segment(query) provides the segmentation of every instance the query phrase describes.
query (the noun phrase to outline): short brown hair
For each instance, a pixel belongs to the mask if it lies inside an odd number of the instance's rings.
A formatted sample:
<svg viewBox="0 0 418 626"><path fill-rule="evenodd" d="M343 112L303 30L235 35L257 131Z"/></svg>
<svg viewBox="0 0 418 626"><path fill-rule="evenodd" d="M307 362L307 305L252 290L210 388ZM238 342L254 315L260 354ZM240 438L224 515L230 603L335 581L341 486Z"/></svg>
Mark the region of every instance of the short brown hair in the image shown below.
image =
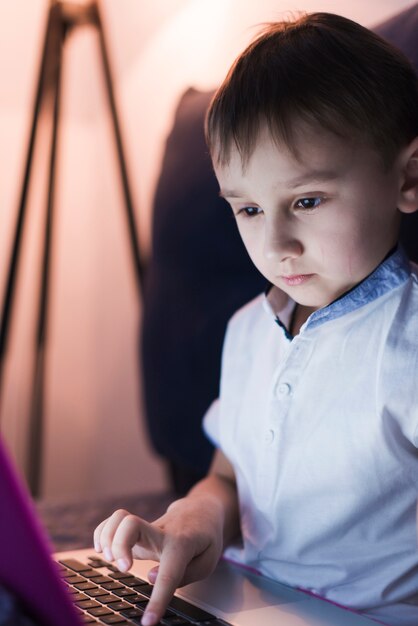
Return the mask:
<svg viewBox="0 0 418 626"><path fill-rule="evenodd" d="M294 150L293 131L299 121L324 128L344 138L354 137L370 143L378 151L387 166L391 163L400 149L418 135L418 79L412 66L404 55L381 37L349 19L329 13L312 13L294 20L269 24L236 60L223 83L214 96L206 120L206 137L213 159L220 164L228 164L231 149L235 144L245 165L251 155L261 126L266 122L273 137Z"/></svg>

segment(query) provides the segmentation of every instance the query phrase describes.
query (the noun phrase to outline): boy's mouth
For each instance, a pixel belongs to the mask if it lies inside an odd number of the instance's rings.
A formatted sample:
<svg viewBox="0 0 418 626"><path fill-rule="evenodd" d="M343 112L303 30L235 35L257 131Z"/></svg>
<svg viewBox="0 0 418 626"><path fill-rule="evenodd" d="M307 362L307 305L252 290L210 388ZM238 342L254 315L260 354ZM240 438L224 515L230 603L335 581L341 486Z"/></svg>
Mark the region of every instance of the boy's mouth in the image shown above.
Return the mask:
<svg viewBox="0 0 418 626"><path fill-rule="evenodd" d="M294 274L296 275L292 275L282 276L280 277L287 286L297 286L302 284L306 282L314 276L314 274Z"/></svg>

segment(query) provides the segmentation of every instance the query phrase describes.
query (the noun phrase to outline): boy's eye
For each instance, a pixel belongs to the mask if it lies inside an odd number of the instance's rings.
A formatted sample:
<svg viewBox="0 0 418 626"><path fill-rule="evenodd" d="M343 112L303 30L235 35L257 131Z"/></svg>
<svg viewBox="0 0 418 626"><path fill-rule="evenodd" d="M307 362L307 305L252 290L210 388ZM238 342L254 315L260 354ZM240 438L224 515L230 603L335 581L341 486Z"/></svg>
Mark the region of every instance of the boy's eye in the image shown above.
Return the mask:
<svg viewBox="0 0 418 626"><path fill-rule="evenodd" d="M241 208L238 212L238 214L242 214L246 217L253 217L258 215L262 212L261 211L258 207L249 206Z"/></svg>
<svg viewBox="0 0 418 626"><path fill-rule="evenodd" d="M309 197L305 198L302 198L296 201L295 206L297 208L303 209L306 210L311 210L315 208L320 204L322 199L319 197Z"/></svg>

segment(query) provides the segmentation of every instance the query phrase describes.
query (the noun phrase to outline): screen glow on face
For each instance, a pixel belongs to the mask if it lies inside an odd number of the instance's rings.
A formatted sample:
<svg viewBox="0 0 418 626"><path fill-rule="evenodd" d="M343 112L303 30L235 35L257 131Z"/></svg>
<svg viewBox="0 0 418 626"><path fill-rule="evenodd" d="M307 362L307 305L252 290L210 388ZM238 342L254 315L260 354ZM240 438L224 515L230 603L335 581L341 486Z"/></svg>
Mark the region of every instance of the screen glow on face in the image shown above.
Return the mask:
<svg viewBox="0 0 418 626"><path fill-rule="evenodd" d="M233 150L228 165L215 167L221 194L231 206L241 236L251 258L261 273L272 283L290 295L295 301L310 307L317 308L325 306L358 283L377 267L397 240L400 216L397 207L399 184L396 169L385 171L375 151L370 147L347 142L329 133L305 129L297 147L298 158L285 147L278 145L264 129L261 133L247 165L243 168L241 158L237 150Z"/></svg>

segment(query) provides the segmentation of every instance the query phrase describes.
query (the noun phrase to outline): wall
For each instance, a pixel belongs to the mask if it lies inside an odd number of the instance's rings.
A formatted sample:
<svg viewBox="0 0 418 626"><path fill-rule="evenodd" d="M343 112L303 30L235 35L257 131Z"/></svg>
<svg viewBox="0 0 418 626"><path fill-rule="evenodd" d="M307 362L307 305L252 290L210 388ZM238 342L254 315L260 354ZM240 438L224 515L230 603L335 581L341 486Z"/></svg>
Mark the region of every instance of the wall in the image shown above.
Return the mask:
<svg viewBox="0 0 418 626"><path fill-rule="evenodd" d="M64 67L62 121L59 148L59 163L47 366L46 425L43 491L46 497L88 497L165 488L165 476L162 466L150 450L143 421L137 344L141 311L134 282L123 214L123 207L95 35L90 29L78 29L68 40ZM191 85L207 90L219 83L234 57L255 33L253 25L279 17L284 11L325 10L341 13L371 26L412 3L403 0L347 1L306 0L300 5L283 0L181 0L142 2L135 0L104 0L102 4L114 75L142 248L148 252L152 198L166 136L171 124L175 104L183 90ZM31 117L31 110L48 5L47 0L18 0L0 3L0 217L0 286L2 295L23 169L23 159ZM7 357L3 392L1 400L2 431L19 465L23 466L27 445L27 418L30 401L30 379L34 356L33 331L38 282L40 228L44 203L48 147L48 115L44 115L30 200L30 219L27 225L12 340Z"/></svg>

